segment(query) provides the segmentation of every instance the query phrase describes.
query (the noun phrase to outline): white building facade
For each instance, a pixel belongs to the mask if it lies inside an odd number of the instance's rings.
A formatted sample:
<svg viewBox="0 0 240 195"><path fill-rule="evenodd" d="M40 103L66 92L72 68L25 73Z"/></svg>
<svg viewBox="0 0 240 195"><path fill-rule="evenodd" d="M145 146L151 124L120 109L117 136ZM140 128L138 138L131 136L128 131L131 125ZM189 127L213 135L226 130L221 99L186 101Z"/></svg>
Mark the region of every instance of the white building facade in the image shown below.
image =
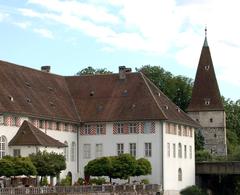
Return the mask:
<svg viewBox="0 0 240 195"><path fill-rule="evenodd" d="M84 167L90 160L104 156L114 156L123 153L129 153L137 158L143 157L149 160L152 166L152 174L137 178L132 178L132 180L140 180L144 178L148 179L152 183L161 184L165 193L177 194L181 189L195 184L195 165L194 132L199 126L172 102L141 73L133 73L121 72L119 78L118 74L99 76L79 76L66 78L39 71L21 67L24 71L20 72L17 65L7 63L7 67L16 69L18 74L30 71L35 77L27 79L31 84L30 92L23 88L24 94L22 98L28 97L24 103L27 106L19 108L18 101L18 97L15 96L14 91L3 91L5 98L4 100L0 98L0 158L6 155L15 155L14 151L18 150L20 155L24 156L37 151L34 146L10 147L7 145L15 135L25 119L45 133L49 136L68 146L68 147L56 149L49 147L41 148L41 150L53 151L65 154L67 165L67 169L61 173L62 178L70 172L72 176L72 181L75 182L80 177L84 177ZM42 88L51 95L52 91L56 92L51 97L47 96L52 101L44 102L46 100L37 96L42 96ZM34 87L35 82L36 75L42 78L48 79L48 82L41 83ZM63 87L59 87L57 82L67 82L66 86L67 90ZM3 63L5 67L6 62L0 62L0 68ZM58 94L66 92L68 97L62 97L66 94ZM43 106L48 104L47 109ZM37 101L41 106L35 104ZM8 104L11 104L8 111Z"/></svg>

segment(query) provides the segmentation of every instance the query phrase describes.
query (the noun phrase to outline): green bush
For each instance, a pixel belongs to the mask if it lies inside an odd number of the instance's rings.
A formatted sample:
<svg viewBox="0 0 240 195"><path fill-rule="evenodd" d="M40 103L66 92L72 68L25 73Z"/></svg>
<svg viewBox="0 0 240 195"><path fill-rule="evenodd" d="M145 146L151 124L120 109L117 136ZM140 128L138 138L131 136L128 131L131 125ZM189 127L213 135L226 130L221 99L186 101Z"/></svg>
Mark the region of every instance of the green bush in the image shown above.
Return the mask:
<svg viewBox="0 0 240 195"><path fill-rule="evenodd" d="M105 178L99 177L98 178L94 178L90 179L89 184L90 184L93 185L91 184L100 185L107 183L106 182Z"/></svg>
<svg viewBox="0 0 240 195"><path fill-rule="evenodd" d="M142 179L141 182L141 184L149 184L150 183L148 179Z"/></svg>
<svg viewBox="0 0 240 195"><path fill-rule="evenodd" d="M180 191L180 194L183 195L207 195L202 189L197 186L192 186L188 187Z"/></svg>
<svg viewBox="0 0 240 195"><path fill-rule="evenodd" d="M60 185L63 186L71 186L71 177L67 176L65 177L67 178L61 179Z"/></svg>
<svg viewBox="0 0 240 195"><path fill-rule="evenodd" d="M48 181L47 177L43 177L40 183L40 186L47 186L48 185Z"/></svg>
<svg viewBox="0 0 240 195"><path fill-rule="evenodd" d="M85 180L82 178L78 178L77 184L78 183L80 185L84 185L85 184Z"/></svg>
<svg viewBox="0 0 240 195"><path fill-rule="evenodd" d="M201 151L196 151L195 155L195 159L197 162L206 161L211 161L212 160L212 156L208 151L204 150L199 150Z"/></svg>

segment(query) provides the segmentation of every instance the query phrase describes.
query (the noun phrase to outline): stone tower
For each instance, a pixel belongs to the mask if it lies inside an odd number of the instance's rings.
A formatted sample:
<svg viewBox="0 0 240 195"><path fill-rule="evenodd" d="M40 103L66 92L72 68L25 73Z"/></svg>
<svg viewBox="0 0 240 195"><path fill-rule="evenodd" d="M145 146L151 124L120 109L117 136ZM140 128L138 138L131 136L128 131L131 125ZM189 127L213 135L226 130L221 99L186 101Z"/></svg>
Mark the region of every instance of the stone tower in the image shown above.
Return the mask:
<svg viewBox="0 0 240 195"><path fill-rule="evenodd" d="M191 100L187 110L189 116L194 120L200 123L202 127L200 130L205 139L205 147L210 153L222 156L227 155L226 134L226 126L225 113L223 104L219 90L217 81L211 56L210 51L207 40L207 29L205 29L205 38L201 53L196 75L194 83Z"/></svg>

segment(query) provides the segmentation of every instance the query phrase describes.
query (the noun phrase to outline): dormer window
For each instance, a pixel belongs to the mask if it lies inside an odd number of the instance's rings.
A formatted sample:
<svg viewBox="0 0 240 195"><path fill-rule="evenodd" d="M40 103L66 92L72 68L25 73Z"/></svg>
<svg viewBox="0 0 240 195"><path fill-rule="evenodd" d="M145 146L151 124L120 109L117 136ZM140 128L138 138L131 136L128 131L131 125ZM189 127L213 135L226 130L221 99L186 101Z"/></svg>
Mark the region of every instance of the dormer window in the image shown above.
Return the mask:
<svg viewBox="0 0 240 195"><path fill-rule="evenodd" d="M31 86L29 82L25 82L25 85L30 88Z"/></svg>
<svg viewBox="0 0 240 195"><path fill-rule="evenodd" d="M168 109L168 105L166 105L164 106L167 111Z"/></svg>
<svg viewBox="0 0 240 195"><path fill-rule="evenodd" d="M93 96L95 93L96 92L92 91L90 92L90 96Z"/></svg>
<svg viewBox="0 0 240 195"><path fill-rule="evenodd" d="M31 103L31 99L30 98L26 98L27 103Z"/></svg>
<svg viewBox="0 0 240 195"><path fill-rule="evenodd" d="M204 104L208 106L209 104L210 106L210 99L209 98L205 98L204 100Z"/></svg>
<svg viewBox="0 0 240 195"><path fill-rule="evenodd" d="M206 71L208 71L210 67L209 65L206 65L204 66Z"/></svg>
<svg viewBox="0 0 240 195"><path fill-rule="evenodd" d="M10 95L8 96L9 100L13 102L14 100L12 96Z"/></svg>
<svg viewBox="0 0 240 195"><path fill-rule="evenodd" d="M128 93L127 89L125 89L122 94L123 96L127 96L128 94Z"/></svg>
<svg viewBox="0 0 240 195"><path fill-rule="evenodd" d="M51 87L48 87L48 90L53 92L55 90Z"/></svg>

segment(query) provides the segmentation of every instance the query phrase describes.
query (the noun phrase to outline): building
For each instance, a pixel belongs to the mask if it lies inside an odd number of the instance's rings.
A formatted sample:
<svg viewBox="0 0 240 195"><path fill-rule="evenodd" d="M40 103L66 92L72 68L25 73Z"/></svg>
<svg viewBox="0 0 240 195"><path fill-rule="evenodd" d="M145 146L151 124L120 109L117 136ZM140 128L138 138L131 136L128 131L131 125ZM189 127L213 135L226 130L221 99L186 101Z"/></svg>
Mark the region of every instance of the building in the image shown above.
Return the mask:
<svg viewBox="0 0 240 195"><path fill-rule="evenodd" d="M51 151L56 147L58 152L63 152L67 162L67 169L61 173L62 177L71 172L73 183L80 177L84 177L84 167L89 161L98 157L117 155L123 153L129 153L137 158L144 157L150 161L152 166L152 174L144 177L149 179L151 183L161 184L166 192L176 193L182 188L195 184L194 130L200 126L173 103L147 78L141 73L133 73L124 67L120 67L118 74L80 76L65 77L50 73L50 67L46 66L40 71L3 61L0 62L0 158L7 154L27 156L28 154L44 148ZM40 132L41 136L48 142L40 142L35 132Z"/></svg>
<svg viewBox="0 0 240 195"><path fill-rule="evenodd" d="M200 130L205 140L205 147L210 153L222 156L223 155L227 155L226 134L226 118L223 104L218 86L217 80L215 74L214 68L207 40L207 30L205 30L205 38L201 53L196 75L193 89L191 101L189 105L187 110L190 117L194 120L199 122L202 127Z"/></svg>

